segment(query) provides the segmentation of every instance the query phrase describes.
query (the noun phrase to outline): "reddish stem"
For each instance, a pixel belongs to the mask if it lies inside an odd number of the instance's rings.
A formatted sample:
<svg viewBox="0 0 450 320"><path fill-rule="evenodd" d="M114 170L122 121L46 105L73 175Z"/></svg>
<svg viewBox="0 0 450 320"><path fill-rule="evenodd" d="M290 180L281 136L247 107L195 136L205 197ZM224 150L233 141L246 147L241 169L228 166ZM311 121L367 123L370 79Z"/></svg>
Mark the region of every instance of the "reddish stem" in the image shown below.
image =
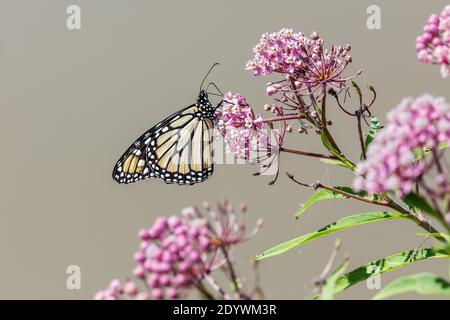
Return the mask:
<svg viewBox="0 0 450 320"><path fill-rule="evenodd" d="M268 123L280 121L294 120L298 120L303 119L306 117L299 115L293 115L291 116L287 116L277 117L265 119L263 121L264 123Z"/></svg>
<svg viewBox="0 0 450 320"><path fill-rule="evenodd" d="M309 152L298 150L290 149L282 147L280 147L280 151L294 154L312 157L319 158L327 159L338 160L338 159L336 156L324 154L321 154Z"/></svg>

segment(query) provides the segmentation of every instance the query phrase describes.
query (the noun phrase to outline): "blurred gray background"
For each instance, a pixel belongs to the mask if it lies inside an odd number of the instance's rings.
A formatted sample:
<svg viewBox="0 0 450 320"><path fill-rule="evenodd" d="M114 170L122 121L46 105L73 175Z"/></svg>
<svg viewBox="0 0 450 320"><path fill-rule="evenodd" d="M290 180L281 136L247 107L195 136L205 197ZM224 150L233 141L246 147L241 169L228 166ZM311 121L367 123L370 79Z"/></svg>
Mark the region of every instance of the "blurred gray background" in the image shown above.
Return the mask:
<svg viewBox="0 0 450 320"><path fill-rule="evenodd" d="M405 96L426 93L448 96L448 81L441 80L438 68L418 63L415 54L415 40L431 13L441 11L448 1L323 1L136 1L0 0L0 48L1 164L2 168L0 214L0 298L90 298L113 278L123 278L131 274L133 263L132 256L138 246L137 229L151 225L155 217L177 213L186 206L227 197L236 204L243 200L248 204L250 222L263 216L265 225L258 237L237 250L241 272L249 274L249 261L253 255L280 242L314 230L343 216L371 210L370 206L344 200L319 204L313 207L297 222L291 215L314 191L293 184L283 174L274 186L267 185L271 177L252 177L257 168L246 165L217 165L215 175L205 183L189 187L166 185L158 180L123 186L112 181L111 172L117 158L141 133L169 114L194 101L200 81L213 62L222 62L210 77L223 89L241 92L257 110L271 100L265 96L264 84L269 78L254 78L244 67L262 33L286 27L309 34L316 29L328 44L352 44L353 63L347 75L361 68L365 71L358 81L362 86L369 82L376 87L379 97L374 110L381 119ZM306 299L312 297L312 279L322 272L337 236L344 240L339 259L349 254L352 268L393 253L417 247L423 239L415 234L422 231L409 221L389 221L356 228L323 238L262 263L263 286L268 298ZM328 167L311 159L284 155L281 172L289 170L305 182L319 180L336 185L350 184L352 176L343 169ZM338 112L330 111L335 123L331 130L354 160L358 155L355 124ZM399 276L426 270L448 276L448 263L440 259L417 263L382 276L382 286ZM74 3L81 7L82 27L78 32L66 29L66 7ZM66 266L80 265L82 273L82 290L66 290ZM290 147L323 152L317 137L300 136L289 140ZM382 30L368 30L366 8L373 4L381 6ZM343 299L367 299L376 294L362 283L339 296ZM399 298L423 298L412 294Z"/></svg>

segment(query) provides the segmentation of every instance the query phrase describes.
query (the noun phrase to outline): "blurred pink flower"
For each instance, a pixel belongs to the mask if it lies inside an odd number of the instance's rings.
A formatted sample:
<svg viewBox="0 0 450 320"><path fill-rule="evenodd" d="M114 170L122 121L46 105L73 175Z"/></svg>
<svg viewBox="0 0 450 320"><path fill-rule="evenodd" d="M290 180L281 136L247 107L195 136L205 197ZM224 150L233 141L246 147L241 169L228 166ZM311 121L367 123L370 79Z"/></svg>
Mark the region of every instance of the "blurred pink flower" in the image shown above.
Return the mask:
<svg viewBox="0 0 450 320"><path fill-rule="evenodd" d="M405 98L396 108L389 112L387 118L388 124L376 137L369 147L367 153L367 160L358 164L356 171L356 177L354 181L354 187L358 190L364 190L372 194L389 191L396 191L402 196L407 195L413 188L418 179L428 170L433 163L433 157L424 157L417 161L414 151L422 149L436 150L441 143L450 143L450 105L442 98L436 98L430 95L424 95L417 98Z"/></svg>
<svg viewBox="0 0 450 320"><path fill-rule="evenodd" d="M416 44L417 57L421 61L427 64L437 64L441 66L441 75L445 78L450 74L450 52L449 48L450 42L450 6L446 6L440 14L432 14L423 29L423 34L417 37Z"/></svg>
<svg viewBox="0 0 450 320"><path fill-rule="evenodd" d="M224 265L228 258L225 254L234 245L247 240L256 234L263 222L259 221L253 231L247 234L245 222L243 218L246 209L241 208L239 217L234 207L228 201L218 202L217 211L211 209L210 205L205 203L206 216L198 208L192 207L185 208L180 214L169 217L160 217L156 219L152 227L148 229L141 229L138 233L140 240L139 250L134 254L134 259L137 265L133 272L136 277L145 283L146 292L141 292L134 282L127 280L122 286L118 279L112 281L107 289L100 291L95 295L95 299L104 300L127 298L140 299L171 299L186 298L190 291L201 286L201 281L213 271Z"/></svg>
<svg viewBox="0 0 450 320"><path fill-rule="evenodd" d="M139 293L139 290L137 286L134 282L130 280L126 280L123 286L118 279L113 279L110 283L107 289L97 292L95 296L95 300L116 300L121 299L124 294L131 298L137 298L138 295L142 300L142 293Z"/></svg>
<svg viewBox="0 0 450 320"><path fill-rule="evenodd" d="M140 248L134 256L140 270L144 271L143 276L146 280L147 285L151 288L151 295L153 299L160 299L173 297L179 295L179 291L187 291L197 282L203 278L205 272L212 268L214 261L208 261L207 256L209 252L215 250L212 243L212 238L206 220L196 215L191 215L183 214L181 215L174 215L168 218L162 217L156 219L152 227L147 230L141 230L139 233L141 240Z"/></svg>

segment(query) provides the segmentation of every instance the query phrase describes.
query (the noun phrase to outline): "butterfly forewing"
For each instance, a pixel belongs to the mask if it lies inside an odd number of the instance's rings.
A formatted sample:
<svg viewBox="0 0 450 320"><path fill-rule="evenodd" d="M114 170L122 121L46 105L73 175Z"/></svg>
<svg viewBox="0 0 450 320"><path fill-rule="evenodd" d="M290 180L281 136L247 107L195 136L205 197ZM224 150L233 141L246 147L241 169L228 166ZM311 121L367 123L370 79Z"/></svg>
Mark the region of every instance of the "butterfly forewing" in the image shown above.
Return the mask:
<svg viewBox="0 0 450 320"><path fill-rule="evenodd" d="M178 114L178 117L173 119L164 126L155 131L155 135L154 142L150 143L148 150L149 165L155 176L161 178L165 183L188 184L193 184L201 182L207 179L213 172L213 157L211 145L213 141L214 116L213 112L213 108L209 109L210 105L207 99L203 100L200 95L197 104L187 108Z"/></svg>
<svg viewBox="0 0 450 320"><path fill-rule="evenodd" d="M206 94L203 90L197 99L196 104L191 105L170 116L152 128L139 138L127 151L118 162L113 173L113 178L120 183L127 183L134 182L151 177L158 177L167 183L174 183L183 185L201 182L207 179L213 173L213 153L212 149L214 122L214 109L210 103Z"/></svg>

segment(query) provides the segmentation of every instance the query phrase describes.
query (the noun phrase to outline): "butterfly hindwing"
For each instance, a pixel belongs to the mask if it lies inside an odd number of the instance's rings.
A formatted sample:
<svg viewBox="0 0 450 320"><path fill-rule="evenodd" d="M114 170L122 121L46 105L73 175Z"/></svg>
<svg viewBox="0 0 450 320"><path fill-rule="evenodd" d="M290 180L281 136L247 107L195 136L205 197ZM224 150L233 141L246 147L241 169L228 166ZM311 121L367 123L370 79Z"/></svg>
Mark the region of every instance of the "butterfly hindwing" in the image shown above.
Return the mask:
<svg viewBox="0 0 450 320"><path fill-rule="evenodd" d="M113 172L112 176L115 181L121 184L125 184L132 183L149 178L156 177L150 168L147 157L148 153L148 148L156 133L160 129L164 127L186 109L195 106L191 105L184 109L171 115L144 133L127 149L115 166Z"/></svg>
<svg viewBox="0 0 450 320"><path fill-rule="evenodd" d="M153 172L151 171L147 161L147 146L150 141L148 139L151 134L151 130L148 130L132 144L122 156L115 166L112 175L113 179L119 183L127 184L146 179L154 176Z"/></svg>

